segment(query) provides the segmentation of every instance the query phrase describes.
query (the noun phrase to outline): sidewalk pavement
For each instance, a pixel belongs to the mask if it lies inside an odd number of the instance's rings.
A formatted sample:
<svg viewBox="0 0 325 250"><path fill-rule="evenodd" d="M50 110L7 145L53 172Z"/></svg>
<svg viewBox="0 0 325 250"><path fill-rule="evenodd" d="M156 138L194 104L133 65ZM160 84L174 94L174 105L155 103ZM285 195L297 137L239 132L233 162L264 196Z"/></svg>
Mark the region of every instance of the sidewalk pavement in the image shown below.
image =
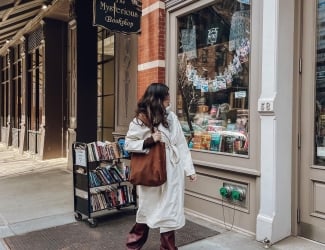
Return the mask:
<svg viewBox="0 0 325 250"><path fill-rule="evenodd" d="M18 235L34 231L75 222L73 204L73 181L71 171L67 170L67 159L63 158L43 161L33 159L29 156L25 155L20 155L15 149L8 149L0 144L0 246L0 250L7 250L9 249L2 239L9 236ZM266 245L256 241L254 237L239 233L232 230L228 230L221 226L197 217L188 213L186 218L201 225L216 229L221 234L180 247L180 250L250 250L266 249ZM325 249L325 245L320 244L301 238L292 236L273 245L269 248L279 250L318 250Z"/></svg>

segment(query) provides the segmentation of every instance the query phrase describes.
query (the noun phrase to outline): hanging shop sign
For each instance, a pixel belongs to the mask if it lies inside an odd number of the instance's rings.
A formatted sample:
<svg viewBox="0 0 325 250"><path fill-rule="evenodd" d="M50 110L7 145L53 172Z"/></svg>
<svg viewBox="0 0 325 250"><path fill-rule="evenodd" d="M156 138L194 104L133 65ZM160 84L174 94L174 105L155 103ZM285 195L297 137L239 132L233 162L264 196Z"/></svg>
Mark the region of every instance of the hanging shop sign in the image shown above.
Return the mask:
<svg viewBox="0 0 325 250"><path fill-rule="evenodd" d="M140 24L142 12L142 0L93 0L93 24L96 26L100 26L115 32L130 33L136 33L140 32Z"/></svg>

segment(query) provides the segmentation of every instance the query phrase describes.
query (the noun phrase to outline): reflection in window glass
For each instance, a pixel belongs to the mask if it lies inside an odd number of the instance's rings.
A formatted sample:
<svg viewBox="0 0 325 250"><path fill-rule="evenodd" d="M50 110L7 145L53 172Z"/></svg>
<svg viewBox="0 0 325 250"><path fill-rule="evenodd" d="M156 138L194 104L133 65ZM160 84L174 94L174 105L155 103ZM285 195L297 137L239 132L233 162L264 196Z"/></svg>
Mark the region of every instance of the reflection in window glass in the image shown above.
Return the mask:
<svg viewBox="0 0 325 250"><path fill-rule="evenodd" d="M318 3L317 34L316 69L316 88L315 92L316 96L315 101L316 101L315 106L316 111L315 114L315 137L316 141L315 146L315 164L321 165L325 165L325 0L319 0Z"/></svg>
<svg viewBox="0 0 325 250"><path fill-rule="evenodd" d="M178 70L177 81L178 85L177 100L177 113L181 122L183 131L189 140L189 147L194 149L233 155L248 155L248 130L249 112L248 108L249 96L249 69L250 47L250 0L221 0L213 5L178 18L179 41L178 46Z"/></svg>

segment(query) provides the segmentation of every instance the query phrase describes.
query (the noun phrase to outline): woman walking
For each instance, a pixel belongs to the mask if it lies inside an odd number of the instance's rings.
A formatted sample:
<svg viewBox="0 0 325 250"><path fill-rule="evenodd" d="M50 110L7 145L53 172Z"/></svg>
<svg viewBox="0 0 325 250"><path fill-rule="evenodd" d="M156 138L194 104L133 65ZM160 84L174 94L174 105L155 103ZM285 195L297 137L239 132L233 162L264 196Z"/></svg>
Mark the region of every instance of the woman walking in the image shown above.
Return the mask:
<svg viewBox="0 0 325 250"><path fill-rule="evenodd" d="M170 102L169 89L164 83L152 83L146 90L144 94L138 103L135 117L129 126L125 142L125 149L129 152L145 152L149 150L151 146L160 141L164 142L166 146L166 158L167 180L163 185L156 187L138 186L138 193L139 201L135 224L127 236L127 249L141 249L147 239L150 228L160 228L160 250L173 250L178 248L175 245L175 230L182 228L185 224L184 205L184 176L188 176L191 182L196 180L196 175L188 146L177 117L169 108ZM145 124L138 118L140 114L146 116L149 124ZM156 129L152 133L152 127Z"/></svg>

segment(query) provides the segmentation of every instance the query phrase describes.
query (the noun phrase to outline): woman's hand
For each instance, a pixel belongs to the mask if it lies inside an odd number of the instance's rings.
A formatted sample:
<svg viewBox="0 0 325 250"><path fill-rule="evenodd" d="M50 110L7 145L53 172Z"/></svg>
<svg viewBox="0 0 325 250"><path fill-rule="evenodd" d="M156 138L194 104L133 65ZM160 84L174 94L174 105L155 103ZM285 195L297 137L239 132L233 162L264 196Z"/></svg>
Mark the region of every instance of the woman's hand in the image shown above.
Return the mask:
<svg viewBox="0 0 325 250"><path fill-rule="evenodd" d="M189 176L189 180L192 182L197 180L197 175L195 174L193 174Z"/></svg>
<svg viewBox="0 0 325 250"><path fill-rule="evenodd" d="M154 133L152 133L152 137L155 143L156 142L157 142L161 140L161 132L157 130L156 129Z"/></svg>

